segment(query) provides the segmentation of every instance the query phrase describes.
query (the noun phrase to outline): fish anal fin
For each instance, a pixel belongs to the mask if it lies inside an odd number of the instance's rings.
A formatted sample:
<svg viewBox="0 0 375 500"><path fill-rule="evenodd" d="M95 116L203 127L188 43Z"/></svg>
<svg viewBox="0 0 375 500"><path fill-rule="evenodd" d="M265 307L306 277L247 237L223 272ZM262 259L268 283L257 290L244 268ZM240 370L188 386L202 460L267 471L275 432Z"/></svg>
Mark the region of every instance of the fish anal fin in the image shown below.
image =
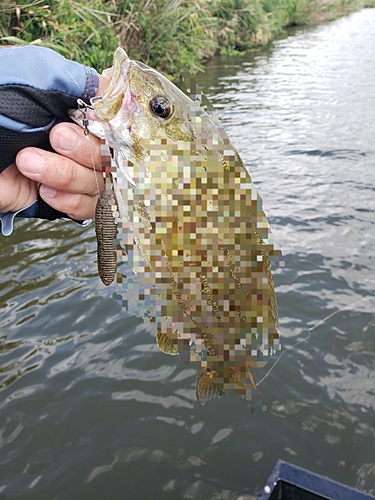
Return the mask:
<svg viewBox="0 0 375 500"><path fill-rule="evenodd" d="M199 403L203 405L208 401L221 398L225 393L219 386L217 379L219 374L216 371L209 368L205 368L200 370L197 381L196 392L196 396Z"/></svg>
<svg viewBox="0 0 375 500"><path fill-rule="evenodd" d="M252 370L250 366L247 366L247 375L249 379L253 389L257 389L257 387L254 376Z"/></svg>
<svg viewBox="0 0 375 500"><path fill-rule="evenodd" d="M159 329L156 335L156 341L159 348L163 353L171 355L177 355L179 354L177 346L177 339L172 339L170 335L166 334L163 334Z"/></svg>

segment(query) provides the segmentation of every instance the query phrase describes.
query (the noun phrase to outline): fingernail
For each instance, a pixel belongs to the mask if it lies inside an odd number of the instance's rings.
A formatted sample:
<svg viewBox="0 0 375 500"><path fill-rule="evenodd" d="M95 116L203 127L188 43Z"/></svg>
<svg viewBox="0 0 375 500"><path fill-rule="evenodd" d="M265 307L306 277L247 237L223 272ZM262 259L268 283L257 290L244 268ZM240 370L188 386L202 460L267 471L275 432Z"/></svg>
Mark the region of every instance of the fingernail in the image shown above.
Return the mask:
<svg viewBox="0 0 375 500"><path fill-rule="evenodd" d="M42 197L43 198L45 197L52 198L56 196L57 190L48 186L42 185L40 187L40 194Z"/></svg>
<svg viewBox="0 0 375 500"><path fill-rule="evenodd" d="M74 130L68 126L60 127L53 132L53 147L66 151L72 151L76 144L78 138L78 134Z"/></svg>
<svg viewBox="0 0 375 500"><path fill-rule="evenodd" d="M37 174L42 172L45 164L45 160L43 156L36 151L27 151L29 152L22 153L19 157L18 162L23 172L33 174Z"/></svg>

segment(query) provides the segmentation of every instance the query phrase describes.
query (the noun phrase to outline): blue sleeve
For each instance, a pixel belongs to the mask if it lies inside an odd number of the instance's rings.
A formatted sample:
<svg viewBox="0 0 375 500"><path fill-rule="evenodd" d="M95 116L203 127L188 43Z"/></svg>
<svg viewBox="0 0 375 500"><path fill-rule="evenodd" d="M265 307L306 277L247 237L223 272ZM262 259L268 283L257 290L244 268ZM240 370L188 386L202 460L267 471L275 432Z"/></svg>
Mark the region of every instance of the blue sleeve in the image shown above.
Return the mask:
<svg viewBox="0 0 375 500"><path fill-rule="evenodd" d="M41 90L49 90L63 92L71 95L77 98L88 99L92 97L96 94L98 86L98 74L94 69L82 65L74 61L68 60L61 55L47 48L29 45L20 47L8 47L0 49L0 86L12 84L31 86Z"/></svg>
<svg viewBox="0 0 375 500"><path fill-rule="evenodd" d="M1 69L0 80L0 85L16 84L30 86L43 90L55 90L73 95L77 98L88 99L96 94L98 86L98 74L94 69L82 65L74 61L68 60L61 55L47 48L29 45L21 47L8 47L0 49L0 65Z"/></svg>
<svg viewBox="0 0 375 500"><path fill-rule="evenodd" d="M10 130L21 132L34 132L38 130L45 130L52 127L52 120L63 119L69 119L66 112L69 106L74 108L78 97L88 102L90 98L95 96L98 88L98 73L93 69L67 59L50 49L30 45L21 47L0 48L0 126Z"/></svg>

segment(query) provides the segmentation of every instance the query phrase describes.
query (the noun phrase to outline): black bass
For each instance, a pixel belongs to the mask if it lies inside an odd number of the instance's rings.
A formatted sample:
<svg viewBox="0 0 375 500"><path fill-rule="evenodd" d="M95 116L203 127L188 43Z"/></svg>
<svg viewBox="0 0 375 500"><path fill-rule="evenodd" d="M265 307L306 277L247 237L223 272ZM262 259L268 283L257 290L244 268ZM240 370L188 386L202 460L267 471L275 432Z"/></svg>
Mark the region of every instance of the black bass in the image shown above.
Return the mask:
<svg viewBox="0 0 375 500"><path fill-rule="evenodd" d="M112 186L107 186L107 194L113 187L112 208L117 220L117 247L122 249L128 270L118 269L117 280L126 290L121 301L129 310L155 325L157 342L160 349L169 354L180 354L186 363L197 362L200 368L197 385L197 398L202 404L225 393L239 394L250 400L256 387L252 369L264 366L272 354L279 349L279 328L276 299L269 256L280 257L280 251L274 246L260 197L253 186L250 176L219 122L205 111L199 91L192 89L194 102L162 75L140 62L130 60L121 48L115 51L113 66L102 74L111 81L103 97L92 99L92 109L87 109L84 123L81 111L72 112L72 118L95 135L103 139L114 152L110 176Z"/></svg>

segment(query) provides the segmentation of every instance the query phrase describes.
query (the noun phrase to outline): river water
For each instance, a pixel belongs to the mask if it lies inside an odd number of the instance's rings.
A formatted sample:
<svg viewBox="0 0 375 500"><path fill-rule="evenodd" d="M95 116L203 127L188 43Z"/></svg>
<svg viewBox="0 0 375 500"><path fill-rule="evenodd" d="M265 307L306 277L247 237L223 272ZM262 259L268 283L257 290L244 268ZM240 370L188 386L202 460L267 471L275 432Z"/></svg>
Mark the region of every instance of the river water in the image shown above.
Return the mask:
<svg viewBox="0 0 375 500"><path fill-rule="evenodd" d="M301 31L275 43L266 51L254 55L215 59L197 79L218 110L227 131L242 156L259 191L276 240L283 252L286 266L275 269L283 349L264 369L255 372L267 411L262 412L241 399L225 398L202 407L195 402L196 370L175 357L165 356L156 348L153 331L119 306L111 297L116 288L106 289L97 278L94 230L69 223L19 220L12 236L0 241L0 448L0 497L6 499L180 499L250 500L256 497L278 458L375 494L375 119L375 10L365 10L313 30Z"/></svg>

